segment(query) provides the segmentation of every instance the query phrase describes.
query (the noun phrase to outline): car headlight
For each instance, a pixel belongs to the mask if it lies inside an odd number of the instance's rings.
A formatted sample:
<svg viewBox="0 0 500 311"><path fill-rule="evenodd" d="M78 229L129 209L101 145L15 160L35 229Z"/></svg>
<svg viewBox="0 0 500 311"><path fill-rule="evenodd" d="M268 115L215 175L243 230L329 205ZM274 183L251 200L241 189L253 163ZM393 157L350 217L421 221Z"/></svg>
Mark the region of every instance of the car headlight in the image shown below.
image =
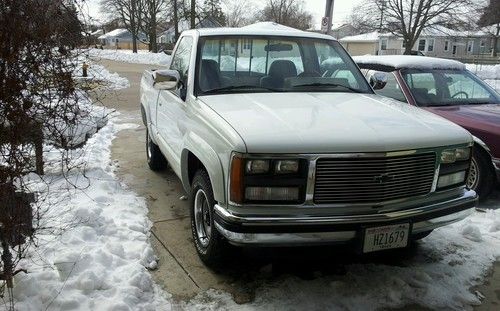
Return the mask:
<svg viewBox="0 0 500 311"><path fill-rule="evenodd" d="M465 185L466 177L468 173L470 167L471 157L471 147L466 147L464 148L457 148L444 150L441 154L441 161L439 174L439 178L437 184L437 190L444 190L450 188L461 186Z"/></svg>
<svg viewBox="0 0 500 311"><path fill-rule="evenodd" d="M305 196L305 189L307 185L307 171L308 162L304 159L275 159L274 157L260 156L258 158L246 157L240 154L233 154L231 162L229 188L229 193L230 201L237 204L248 203L278 203L288 204L302 202Z"/></svg>
<svg viewBox="0 0 500 311"><path fill-rule="evenodd" d="M279 161L275 161L275 172L278 174L284 174L297 173L299 169L299 161L297 160L277 160Z"/></svg>
<svg viewBox="0 0 500 311"><path fill-rule="evenodd" d="M261 174L269 172L270 165L270 161L268 160L247 160L246 165L246 173L251 174Z"/></svg>
<svg viewBox="0 0 500 311"><path fill-rule="evenodd" d="M455 149L449 149L442 151L441 156L441 163L453 163L457 161L465 161L470 159L471 152L471 148L457 148Z"/></svg>
<svg viewBox="0 0 500 311"><path fill-rule="evenodd" d="M463 184L465 181L466 171L460 171L454 173L443 175L439 177L438 184L437 186L439 189L448 187L459 184Z"/></svg>

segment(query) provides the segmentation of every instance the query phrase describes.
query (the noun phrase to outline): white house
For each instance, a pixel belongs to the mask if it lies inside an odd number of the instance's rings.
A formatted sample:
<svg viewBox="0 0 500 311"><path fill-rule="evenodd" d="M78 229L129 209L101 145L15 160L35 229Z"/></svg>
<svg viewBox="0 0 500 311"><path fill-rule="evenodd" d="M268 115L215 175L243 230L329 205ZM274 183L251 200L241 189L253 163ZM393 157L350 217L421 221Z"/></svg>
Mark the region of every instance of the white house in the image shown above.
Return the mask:
<svg viewBox="0 0 500 311"><path fill-rule="evenodd" d="M119 28L104 34L98 37L98 39L103 47L107 48L122 49L132 49L132 33L128 30L123 28ZM147 38L144 34L140 33L138 37L137 45L138 49L148 49L148 45L146 42Z"/></svg>
<svg viewBox="0 0 500 311"><path fill-rule="evenodd" d="M440 26L435 26L424 30L412 48L413 53L420 52L428 56L439 57L456 58L469 57L490 54L493 40L491 34L485 31L457 31ZM363 55L367 54L378 55L394 55L403 54L405 50L403 38L390 33L371 32L369 33L345 37L339 40L351 55Z"/></svg>

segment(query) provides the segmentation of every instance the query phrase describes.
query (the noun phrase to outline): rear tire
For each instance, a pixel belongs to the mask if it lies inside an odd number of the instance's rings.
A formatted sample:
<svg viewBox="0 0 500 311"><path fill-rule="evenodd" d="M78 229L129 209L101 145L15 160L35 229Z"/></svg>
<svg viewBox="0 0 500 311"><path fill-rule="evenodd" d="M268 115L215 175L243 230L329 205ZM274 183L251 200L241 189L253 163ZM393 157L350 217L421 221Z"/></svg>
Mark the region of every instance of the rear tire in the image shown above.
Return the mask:
<svg viewBox="0 0 500 311"><path fill-rule="evenodd" d="M495 182L495 177L493 173L490 165L491 161L487 155L485 155L483 151L478 149L479 148L474 148L473 156L470 170L469 175L467 179L467 187L475 191L479 195L479 199L482 201L486 200L491 193L493 189Z"/></svg>
<svg viewBox="0 0 500 311"><path fill-rule="evenodd" d="M160 171L166 168L167 166L167 161L161 152L159 148L152 140L149 134L149 130L147 128L146 131L146 151L147 161L149 168L153 171Z"/></svg>
<svg viewBox="0 0 500 311"><path fill-rule="evenodd" d="M227 242L219 233L214 224L214 211L215 201L210 180L208 174L204 169L200 169L195 174L192 184L190 196L191 214L191 226L194 243L198 254L201 260L208 266L217 266L225 254L227 246Z"/></svg>

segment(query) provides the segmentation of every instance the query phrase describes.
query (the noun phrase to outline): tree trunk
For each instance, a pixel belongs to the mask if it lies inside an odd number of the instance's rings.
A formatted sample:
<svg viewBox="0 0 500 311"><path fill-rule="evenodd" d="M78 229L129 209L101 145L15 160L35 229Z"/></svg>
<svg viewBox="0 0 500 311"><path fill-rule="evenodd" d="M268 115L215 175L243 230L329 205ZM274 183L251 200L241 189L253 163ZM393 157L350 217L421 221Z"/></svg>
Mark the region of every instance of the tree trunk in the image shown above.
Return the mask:
<svg viewBox="0 0 500 311"><path fill-rule="evenodd" d="M137 53L137 35L135 31L132 34L132 47L133 53Z"/></svg>
<svg viewBox="0 0 500 311"><path fill-rule="evenodd" d="M150 50L155 53L159 52L158 51L157 43L156 36L157 38L156 29L156 14L153 12L151 12L151 20L149 32L150 46Z"/></svg>
<svg viewBox="0 0 500 311"><path fill-rule="evenodd" d="M405 48L404 55L411 55L413 44L411 44L411 40L410 40L406 38L403 39L406 45L405 44Z"/></svg>
<svg viewBox="0 0 500 311"><path fill-rule="evenodd" d="M498 55L498 40L500 33L500 24L497 24L497 29L496 34L493 39L493 46L492 53L492 57L497 57Z"/></svg>
<svg viewBox="0 0 500 311"><path fill-rule="evenodd" d="M177 0L173 0L174 20L175 38L174 42L175 41L176 42L179 36L178 21L177 3Z"/></svg>

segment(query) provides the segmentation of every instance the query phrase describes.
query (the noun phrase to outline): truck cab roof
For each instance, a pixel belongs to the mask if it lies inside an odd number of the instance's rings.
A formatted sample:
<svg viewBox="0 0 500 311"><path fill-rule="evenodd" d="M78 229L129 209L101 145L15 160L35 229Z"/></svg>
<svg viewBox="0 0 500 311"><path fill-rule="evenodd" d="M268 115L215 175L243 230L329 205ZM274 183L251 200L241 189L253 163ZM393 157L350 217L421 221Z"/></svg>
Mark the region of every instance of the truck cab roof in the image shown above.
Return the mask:
<svg viewBox="0 0 500 311"><path fill-rule="evenodd" d="M240 36L244 35L253 36L274 36L297 37L318 38L316 39L336 40L331 36L323 34L300 30L272 22L261 22L238 28L229 28L225 27L219 28L208 28L188 30L183 32L183 35L197 35L202 37L209 36L227 36L236 35Z"/></svg>

